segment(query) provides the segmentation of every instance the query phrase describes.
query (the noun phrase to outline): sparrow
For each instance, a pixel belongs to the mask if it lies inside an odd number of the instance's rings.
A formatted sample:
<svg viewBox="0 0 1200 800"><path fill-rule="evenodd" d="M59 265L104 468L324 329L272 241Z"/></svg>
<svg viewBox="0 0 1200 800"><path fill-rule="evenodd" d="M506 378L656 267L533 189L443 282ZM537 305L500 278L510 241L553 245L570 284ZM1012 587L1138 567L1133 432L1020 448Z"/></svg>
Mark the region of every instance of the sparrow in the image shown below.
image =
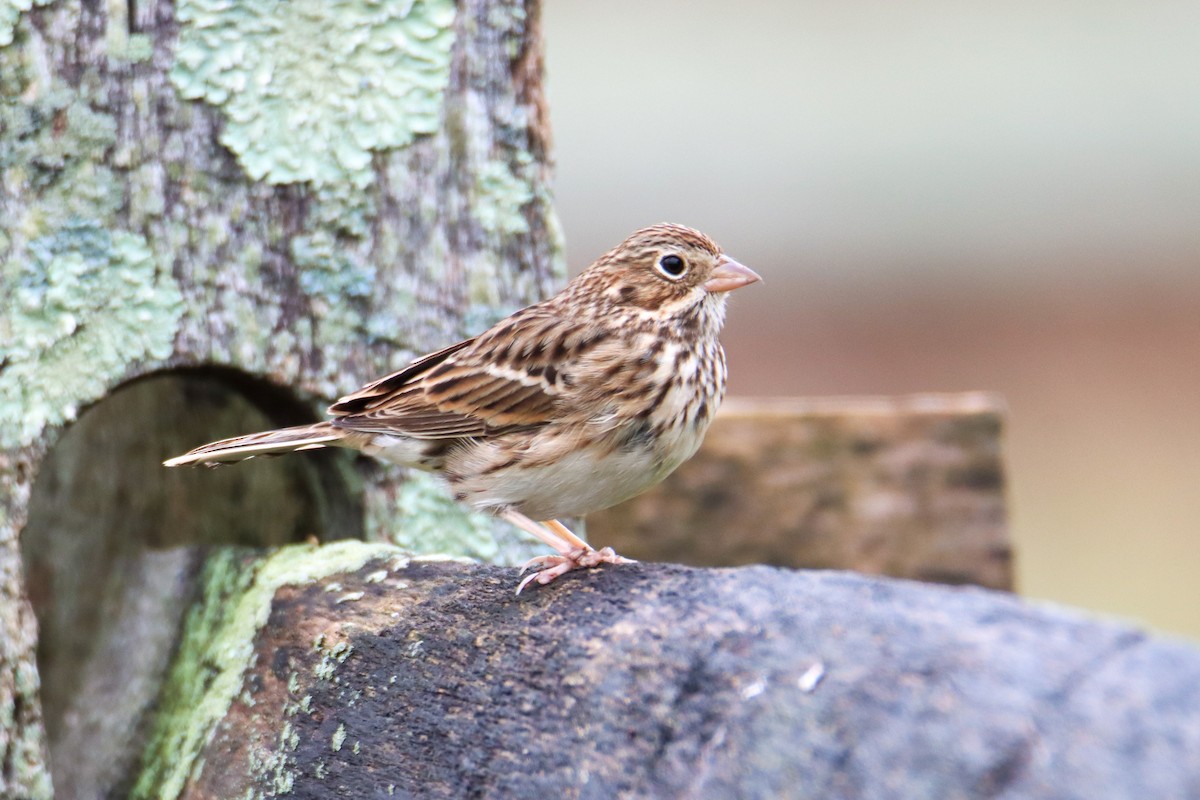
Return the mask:
<svg viewBox="0 0 1200 800"><path fill-rule="evenodd" d="M393 463L441 474L459 502L493 514L541 540L555 551L525 564L538 569L518 583L518 594L533 580L542 586L575 569L628 562L608 547L596 550L558 521L613 506L657 484L696 452L724 396L727 376L725 356L719 338L729 292L761 280L758 274L729 257L706 235L682 225L664 223L639 230L594 262L554 296L512 314L481 334L429 354L330 405L327 421L240 436L207 444L164 462L165 467L236 462L259 456L328 447L350 448Z"/></svg>

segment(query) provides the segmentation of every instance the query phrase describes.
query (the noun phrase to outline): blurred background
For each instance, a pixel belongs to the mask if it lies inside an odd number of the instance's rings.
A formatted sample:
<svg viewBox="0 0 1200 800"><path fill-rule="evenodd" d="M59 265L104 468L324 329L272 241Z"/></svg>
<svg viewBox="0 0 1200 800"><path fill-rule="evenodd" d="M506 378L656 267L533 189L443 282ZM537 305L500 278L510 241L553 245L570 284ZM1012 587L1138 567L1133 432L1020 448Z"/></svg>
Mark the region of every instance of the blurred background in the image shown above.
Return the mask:
<svg viewBox="0 0 1200 800"><path fill-rule="evenodd" d="M549 95L557 165L556 192L573 274L639 226L671 220L703 229L766 280L734 297L725 334L733 394L754 396L875 394L986 389L1003 393L1011 411L1006 441L1019 590L1026 596L1072 604L1200 641L1200 4L1192 2L1034 2L745 0L736 4L711 0L550 0L544 8Z"/></svg>

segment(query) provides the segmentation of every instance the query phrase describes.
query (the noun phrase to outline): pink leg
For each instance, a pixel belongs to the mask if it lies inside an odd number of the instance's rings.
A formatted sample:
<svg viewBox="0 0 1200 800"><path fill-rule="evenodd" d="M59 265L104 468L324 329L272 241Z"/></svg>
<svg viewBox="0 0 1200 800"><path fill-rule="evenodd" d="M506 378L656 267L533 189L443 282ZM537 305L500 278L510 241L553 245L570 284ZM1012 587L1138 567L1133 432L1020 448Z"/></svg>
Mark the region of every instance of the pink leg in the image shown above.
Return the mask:
<svg viewBox="0 0 1200 800"><path fill-rule="evenodd" d="M549 528L565 540L573 544L576 548L585 549L592 549L587 543L572 532L567 527L557 520L545 520L541 524Z"/></svg>
<svg viewBox="0 0 1200 800"><path fill-rule="evenodd" d="M577 550L590 548L586 543L555 521L554 524L560 527L569 534L569 538L543 524L540 524L511 508L507 508L498 514L503 519L534 536L552 548L562 556L569 557Z"/></svg>

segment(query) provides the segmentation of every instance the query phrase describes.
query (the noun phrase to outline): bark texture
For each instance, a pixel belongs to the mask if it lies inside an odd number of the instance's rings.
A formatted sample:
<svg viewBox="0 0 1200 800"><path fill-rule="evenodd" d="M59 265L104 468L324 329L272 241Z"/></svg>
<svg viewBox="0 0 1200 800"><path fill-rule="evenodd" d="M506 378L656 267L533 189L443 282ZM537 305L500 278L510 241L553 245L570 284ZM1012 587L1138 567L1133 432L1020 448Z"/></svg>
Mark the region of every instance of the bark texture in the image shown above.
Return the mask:
<svg viewBox="0 0 1200 800"><path fill-rule="evenodd" d="M474 0L242 2L199 0L82 3L0 0L0 406L0 795L49 797L31 593L38 602L53 756L68 773L86 762L77 749L97 715L75 691L86 671L106 663L161 609L149 599L186 597L190 562L155 563L144 547L232 540L255 544L350 536L387 540L400 529L425 548L507 560L531 554L518 535L460 510L430 481L404 482L400 472L328 457L284 468L254 464L234 481L215 475L169 476L155 465L177 450L254 427L307 421L319 406L421 353L476 332L497 318L557 289L563 277L559 237L547 190L548 147L537 2ZM73 797L102 796L117 767L94 764L64 780ZM148 636L134 671L164 669L171 638ZM63 434L82 413L95 423L69 443ZM109 731L137 732L143 723L131 718Z"/></svg>
<svg viewBox="0 0 1200 800"><path fill-rule="evenodd" d="M1008 535L1002 450L1003 402L995 396L974 393L883 398L729 400L721 409L700 452L657 487L617 507L588 516L590 539L634 558L711 566L763 563L785 566L845 569L954 584L969 583L1005 590L1013 587L1012 549Z"/></svg>
<svg viewBox="0 0 1200 800"><path fill-rule="evenodd" d="M515 569L413 561L377 553L351 574L332 574L305 583L279 584L276 559L292 558L291 571L322 551L239 560L235 569L258 574L254 613L263 627L237 660L221 664L206 693L182 694L191 713L159 731L160 741L201 743L195 751L173 746L181 776L161 776L181 797L595 797L895 798L902 797L1140 798L1197 796L1200 778L1200 652L1186 646L981 589L941 587L837 572L801 572L763 567L716 570L649 564L614 567L573 574L553 586L514 597ZM189 638L210 636L209 652L225 652L222 631L247 631L233 621L221 626L189 625ZM224 592L232 564L208 574L211 591ZM209 735L186 733L199 715Z"/></svg>

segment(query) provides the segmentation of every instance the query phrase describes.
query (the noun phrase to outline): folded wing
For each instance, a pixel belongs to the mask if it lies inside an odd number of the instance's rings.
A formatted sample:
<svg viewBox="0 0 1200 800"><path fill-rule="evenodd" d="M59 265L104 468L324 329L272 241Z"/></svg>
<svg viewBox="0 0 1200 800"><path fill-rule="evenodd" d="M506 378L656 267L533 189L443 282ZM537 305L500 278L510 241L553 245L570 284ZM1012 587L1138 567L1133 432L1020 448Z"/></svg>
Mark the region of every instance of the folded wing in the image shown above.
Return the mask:
<svg viewBox="0 0 1200 800"><path fill-rule="evenodd" d="M364 432L399 434L422 439L438 439L495 435L542 426L553 418L560 393L542 368L528 362L519 367L496 359L496 342L479 338L460 342L416 361L396 373L380 379L343 398L329 408L334 427Z"/></svg>

